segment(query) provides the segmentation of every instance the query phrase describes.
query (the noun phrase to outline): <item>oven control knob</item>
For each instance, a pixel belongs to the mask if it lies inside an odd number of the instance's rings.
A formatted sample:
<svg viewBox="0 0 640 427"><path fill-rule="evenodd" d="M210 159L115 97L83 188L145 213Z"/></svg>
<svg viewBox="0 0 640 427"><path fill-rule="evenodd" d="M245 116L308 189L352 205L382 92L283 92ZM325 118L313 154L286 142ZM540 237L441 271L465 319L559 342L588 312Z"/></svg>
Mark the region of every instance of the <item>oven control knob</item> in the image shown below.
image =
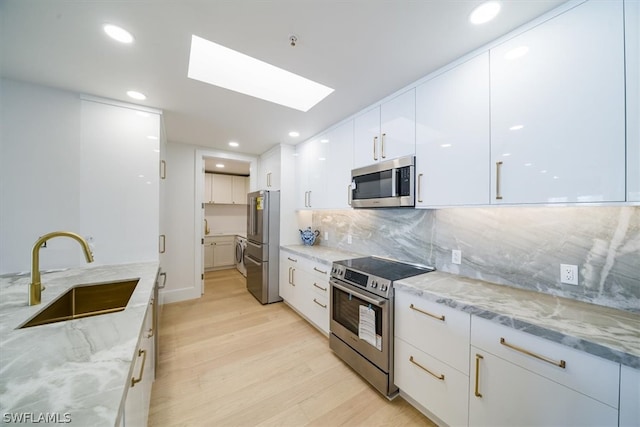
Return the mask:
<svg viewBox="0 0 640 427"><path fill-rule="evenodd" d="M384 285L381 285L380 289L382 290L380 291L384 291L383 292L387 290L387 286L383 284Z"/></svg>
<svg viewBox="0 0 640 427"><path fill-rule="evenodd" d="M371 287L375 289L376 288L377 288L378 283L376 281L372 281L371 283Z"/></svg>

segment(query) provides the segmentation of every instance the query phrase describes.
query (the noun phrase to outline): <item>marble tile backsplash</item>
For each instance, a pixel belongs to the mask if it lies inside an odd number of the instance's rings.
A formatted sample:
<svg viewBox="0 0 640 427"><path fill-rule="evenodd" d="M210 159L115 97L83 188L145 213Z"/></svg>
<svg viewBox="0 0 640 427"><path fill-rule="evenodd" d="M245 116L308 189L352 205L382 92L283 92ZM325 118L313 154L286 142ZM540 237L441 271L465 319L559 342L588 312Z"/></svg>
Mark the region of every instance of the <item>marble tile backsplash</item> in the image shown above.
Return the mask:
<svg viewBox="0 0 640 427"><path fill-rule="evenodd" d="M346 250L435 266L438 270L495 283L528 289L616 308L640 312L640 207L489 207L485 208L455 208L435 210L403 209L385 209L314 211L312 217L312 227L321 231L321 239L327 231L329 239L319 244ZM560 284L560 264L578 265L579 286ZM451 262L451 249L462 250L462 264L458 265ZM347 243L350 235L352 243Z"/></svg>

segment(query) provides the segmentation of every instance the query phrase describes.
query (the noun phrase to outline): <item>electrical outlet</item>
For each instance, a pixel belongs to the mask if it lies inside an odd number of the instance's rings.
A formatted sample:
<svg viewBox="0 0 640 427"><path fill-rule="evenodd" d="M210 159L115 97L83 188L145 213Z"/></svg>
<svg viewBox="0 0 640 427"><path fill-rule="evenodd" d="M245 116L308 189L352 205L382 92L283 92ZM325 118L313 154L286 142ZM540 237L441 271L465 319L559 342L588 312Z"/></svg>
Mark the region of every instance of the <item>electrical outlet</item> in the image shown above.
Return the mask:
<svg viewBox="0 0 640 427"><path fill-rule="evenodd" d="M329 237L328 233L326 230L324 233L324 240L327 241L328 241Z"/></svg>
<svg viewBox="0 0 640 427"><path fill-rule="evenodd" d="M348 244L352 244L352 235L348 234L347 237L347 242Z"/></svg>
<svg viewBox="0 0 640 427"><path fill-rule="evenodd" d="M460 265L461 263L461 250L457 250L453 249L452 252L451 260L453 264L457 264Z"/></svg>
<svg viewBox="0 0 640 427"><path fill-rule="evenodd" d="M560 279L561 283L573 285L579 285L578 278L578 269L577 265L560 264Z"/></svg>

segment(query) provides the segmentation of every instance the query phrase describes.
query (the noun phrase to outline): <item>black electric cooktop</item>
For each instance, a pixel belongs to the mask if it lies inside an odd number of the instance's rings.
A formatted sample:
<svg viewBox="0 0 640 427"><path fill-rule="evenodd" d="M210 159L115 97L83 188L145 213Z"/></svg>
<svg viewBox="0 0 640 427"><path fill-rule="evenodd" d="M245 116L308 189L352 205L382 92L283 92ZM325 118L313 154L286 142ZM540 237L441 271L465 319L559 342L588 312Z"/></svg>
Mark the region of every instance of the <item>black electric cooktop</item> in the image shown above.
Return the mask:
<svg viewBox="0 0 640 427"><path fill-rule="evenodd" d="M351 270L355 270L361 273L372 275L392 281L398 280L434 271L434 268L415 265L373 256L366 257L343 260L334 262L334 264L341 265Z"/></svg>

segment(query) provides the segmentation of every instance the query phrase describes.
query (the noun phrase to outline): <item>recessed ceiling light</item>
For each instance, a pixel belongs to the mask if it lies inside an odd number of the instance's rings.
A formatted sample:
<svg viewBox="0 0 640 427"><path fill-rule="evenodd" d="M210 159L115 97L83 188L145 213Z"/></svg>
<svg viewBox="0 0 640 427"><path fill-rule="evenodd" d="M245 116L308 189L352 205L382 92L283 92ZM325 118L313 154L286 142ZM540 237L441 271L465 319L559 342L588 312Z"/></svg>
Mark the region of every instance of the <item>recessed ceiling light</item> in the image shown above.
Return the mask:
<svg viewBox="0 0 640 427"><path fill-rule="evenodd" d="M147 138L151 140L157 140L160 139L156 136L152 135L148 135Z"/></svg>
<svg viewBox="0 0 640 427"><path fill-rule="evenodd" d="M511 127L508 129L512 131L520 130L524 128L524 125L515 125Z"/></svg>
<svg viewBox="0 0 640 427"><path fill-rule="evenodd" d="M223 164L219 163L215 165L217 168L223 168L226 166Z"/></svg>
<svg viewBox="0 0 640 427"><path fill-rule="evenodd" d="M323 143L329 143L329 139L321 139L320 142Z"/></svg>
<svg viewBox="0 0 640 427"><path fill-rule="evenodd" d="M291 131L290 133L289 131L289 136L292 137L299 137L299 132L295 131Z"/></svg>
<svg viewBox="0 0 640 427"><path fill-rule="evenodd" d="M228 143L229 146L234 147L238 147L239 145L239 143L232 141Z"/></svg>
<svg viewBox="0 0 640 427"><path fill-rule="evenodd" d="M448 148L452 146L452 144L447 143L439 145L443 148Z"/></svg>
<svg viewBox="0 0 640 427"><path fill-rule="evenodd" d="M501 4L497 1L488 1L480 5L473 10L469 17L470 22L477 25L485 23L495 18L501 9Z"/></svg>
<svg viewBox="0 0 640 427"><path fill-rule="evenodd" d="M120 27L110 24L104 24L103 28L106 34L113 39L122 43L129 44L133 42L134 38L131 33Z"/></svg>
<svg viewBox="0 0 640 427"><path fill-rule="evenodd" d="M335 90L333 89L262 61L192 34L191 49L188 70L188 77L197 80L305 112L311 108Z"/></svg>
<svg viewBox="0 0 640 427"><path fill-rule="evenodd" d="M147 97L143 94L139 92L130 90L130 91L127 92L127 95L132 98L138 100L145 100L146 98Z"/></svg>

